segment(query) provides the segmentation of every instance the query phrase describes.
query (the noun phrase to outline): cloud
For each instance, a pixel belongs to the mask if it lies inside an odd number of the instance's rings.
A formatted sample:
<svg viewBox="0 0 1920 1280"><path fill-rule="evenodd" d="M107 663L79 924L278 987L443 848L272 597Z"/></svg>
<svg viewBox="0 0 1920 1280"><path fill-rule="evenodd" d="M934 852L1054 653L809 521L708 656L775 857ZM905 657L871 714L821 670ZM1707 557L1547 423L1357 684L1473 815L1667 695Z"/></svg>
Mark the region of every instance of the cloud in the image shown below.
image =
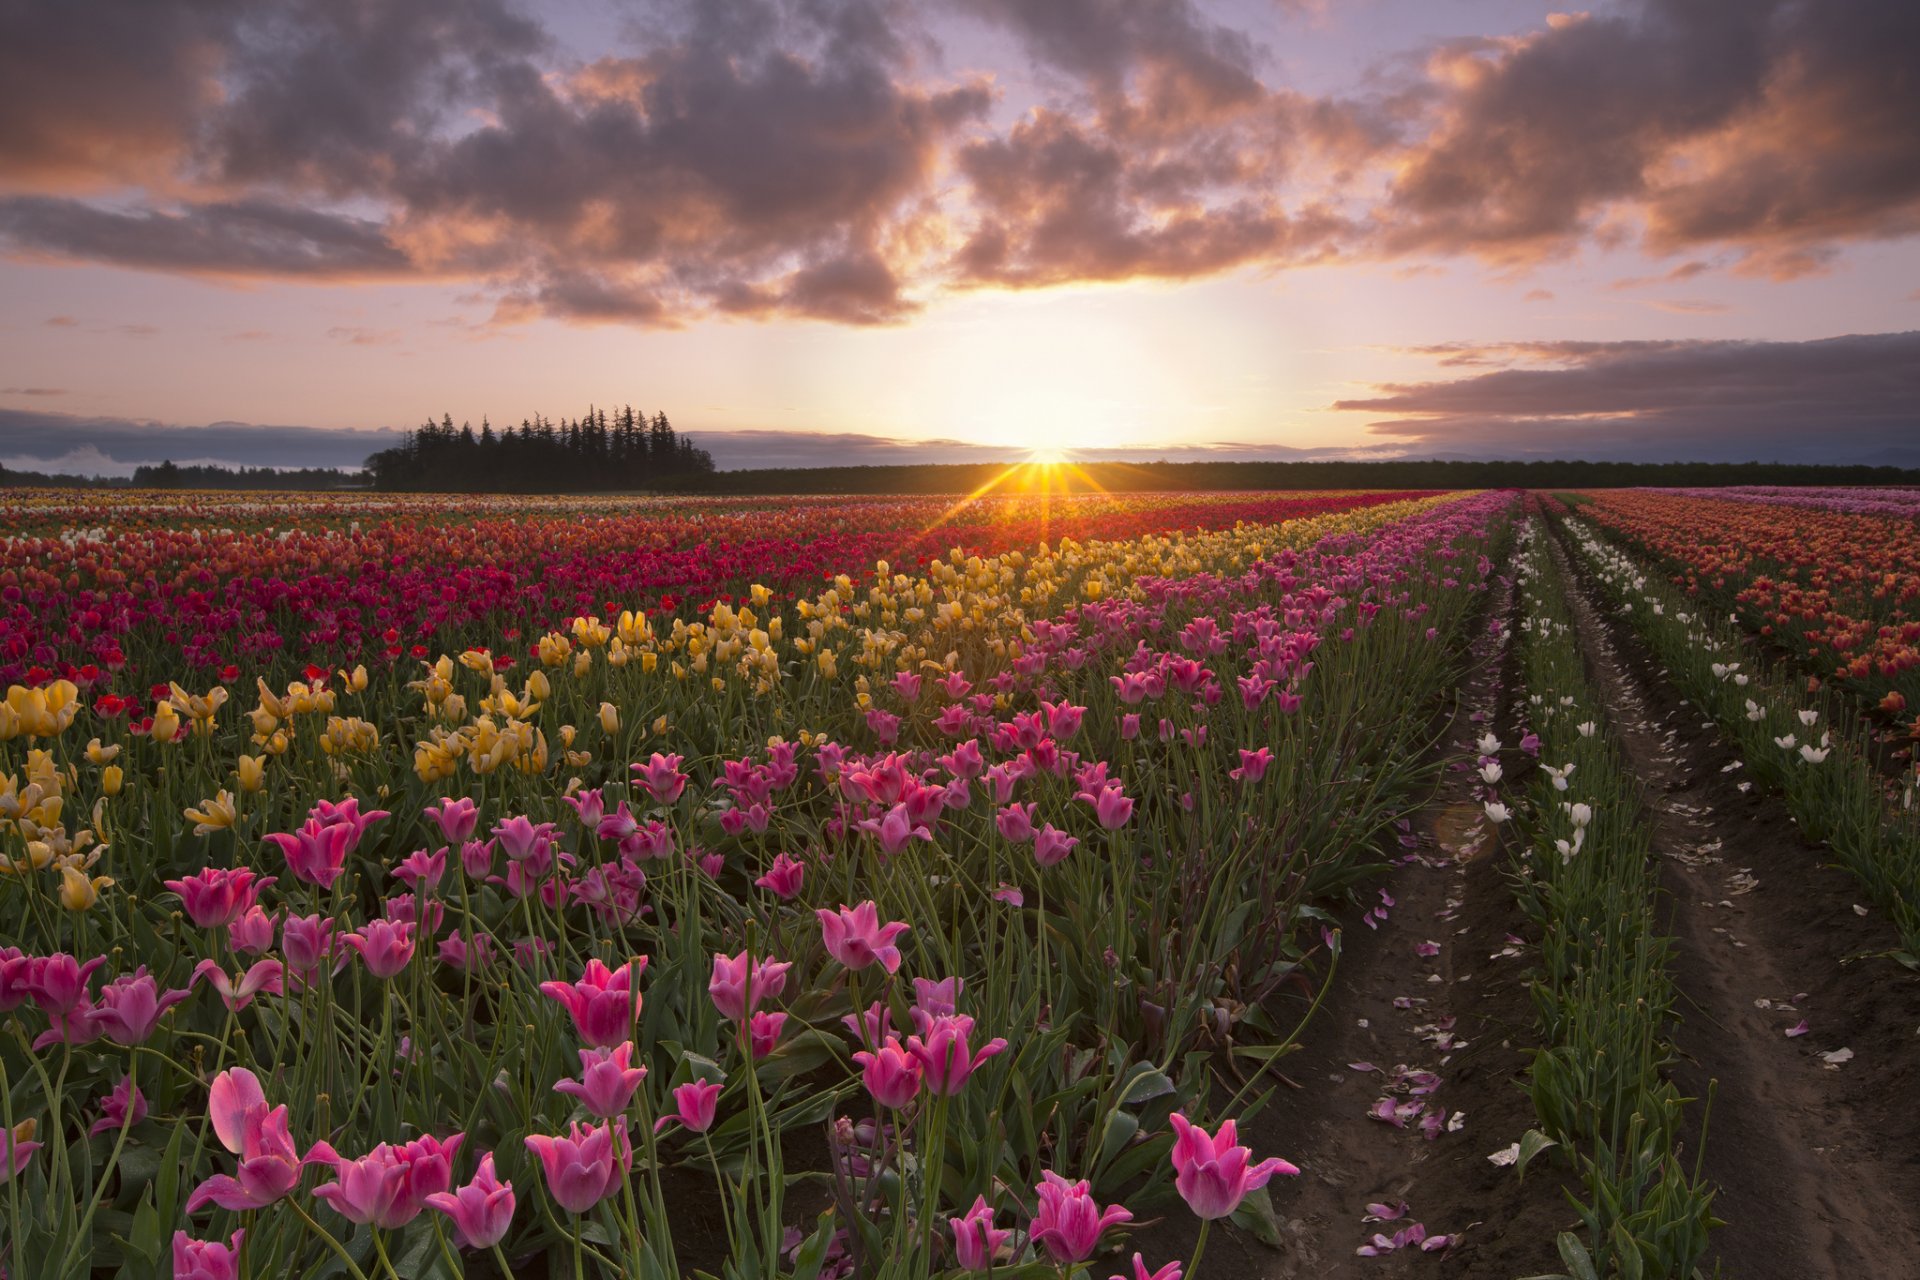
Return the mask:
<svg viewBox="0 0 1920 1280"><path fill-rule="evenodd" d="M46 471L68 470L83 474L126 475L139 463L209 461L227 465L290 467L307 466L357 468L369 454L399 443L401 432L395 429L344 429L218 422L197 427L131 419L0 408L0 456L7 466ZM80 456L105 458L121 471L70 467L63 460Z"/></svg>
<svg viewBox="0 0 1920 1280"><path fill-rule="evenodd" d="M1785 278L1825 269L1840 242L1911 236L1920 221L1920 79L1912 75L1912 50L1920 44L1920 9L1904 0L1831 0L1817 5L1774 0L1645 0L1608 16L1562 15L1525 37L1453 41L1435 49L1427 62L1430 130L1406 151L1380 219L1380 247L1387 252L1466 252L1500 264L1526 264L1567 255L1583 244L1638 239L1657 256L1728 245L1743 272Z"/></svg>
<svg viewBox="0 0 1920 1280"><path fill-rule="evenodd" d="M1727 313L1734 309L1728 304L1703 300L1655 300L1647 304L1655 309L1675 314L1696 315L1710 315Z"/></svg>
<svg viewBox="0 0 1920 1280"><path fill-rule="evenodd" d="M1645 460L1859 462L1912 456L1920 427L1920 331L1845 336L1806 342L1677 340L1665 342L1452 344L1424 350L1452 366L1497 366L1456 380L1384 384L1375 396L1337 401L1333 409L1374 415L1369 431L1449 456L1538 457Z"/></svg>
<svg viewBox="0 0 1920 1280"><path fill-rule="evenodd" d="M652 0L624 11L621 42L572 54L540 8L513 0L98 0L0 8L0 249L17 256L221 278L330 282L448 279L485 295L494 328L545 316L581 323L676 327L709 316L883 326L910 318L940 291L1210 275L1358 258L1416 265L1463 254L1517 270L1591 246L1629 244L1686 262L1617 286L1688 279L1708 262L1778 278L1829 269L1841 245L1920 234L1920 77L1908 65L1920 38L1920 8L1904 0L1627 0L1596 15L1561 15L1522 35L1444 40L1356 81L1350 93L1306 93L1278 81L1275 58L1220 8L1179 0ZM1032 76L946 72L948 45L1025 58ZM1028 97L1004 103L1003 78Z"/></svg>
<svg viewBox="0 0 1920 1280"><path fill-rule="evenodd" d="M327 329L327 337L350 345L363 346L391 345L403 341L403 335L397 330L377 330L361 327L335 326Z"/></svg>
<svg viewBox="0 0 1920 1280"><path fill-rule="evenodd" d="M68 394L67 390L63 388L25 386L23 387L8 387L0 388L0 395L13 395L31 397L54 397Z"/></svg>

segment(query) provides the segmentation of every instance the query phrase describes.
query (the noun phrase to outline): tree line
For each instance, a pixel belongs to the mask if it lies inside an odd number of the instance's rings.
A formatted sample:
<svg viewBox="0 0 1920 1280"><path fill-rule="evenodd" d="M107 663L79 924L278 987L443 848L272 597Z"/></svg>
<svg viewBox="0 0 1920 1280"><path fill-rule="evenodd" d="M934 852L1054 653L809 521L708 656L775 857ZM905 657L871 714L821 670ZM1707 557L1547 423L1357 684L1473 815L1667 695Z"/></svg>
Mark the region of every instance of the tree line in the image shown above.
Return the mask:
<svg viewBox="0 0 1920 1280"><path fill-rule="evenodd" d="M1370 489L1423 489L1697 487L1745 485L1920 486L1920 470L1885 466L1766 463L1644 463L1565 460L1497 461L1388 460L1352 461L1088 462L1059 473L1054 483L1079 492L1096 487L1109 492ZM718 472L696 486L704 493L750 495L819 494L966 494L981 488L1009 469L1005 463L759 469Z"/></svg>
<svg viewBox="0 0 1920 1280"><path fill-rule="evenodd" d="M364 465L374 489L461 492L579 492L693 488L715 471L711 456L673 428L663 410L650 418L628 405L614 413L591 407L583 417L554 421L540 415L496 432L484 416L478 432L467 422L456 428L449 413L406 434L400 445L370 455Z"/></svg>

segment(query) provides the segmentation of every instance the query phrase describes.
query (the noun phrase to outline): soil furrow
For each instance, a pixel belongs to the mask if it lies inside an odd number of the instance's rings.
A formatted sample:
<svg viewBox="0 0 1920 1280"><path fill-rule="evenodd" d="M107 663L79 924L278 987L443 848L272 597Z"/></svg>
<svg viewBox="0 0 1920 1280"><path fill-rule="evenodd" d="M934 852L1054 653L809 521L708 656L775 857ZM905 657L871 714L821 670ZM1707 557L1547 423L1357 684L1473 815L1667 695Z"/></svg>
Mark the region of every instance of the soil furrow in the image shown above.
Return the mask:
<svg viewBox="0 0 1920 1280"><path fill-rule="evenodd" d="M1611 613L1584 568L1571 572L1581 642L1623 748L1645 788L1655 853L1661 858L1684 1022L1676 1031L1676 1083L1697 1096L1716 1086L1705 1147L1706 1172L1718 1189L1714 1212L1729 1224L1716 1233L1713 1255L1734 1280L1839 1276L1906 1276L1920 1273L1912 1250L1920 1235L1920 1120L1907 1098L1920 1052L1920 978L1879 956L1893 941L1884 923L1858 913L1859 886L1798 832L1779 800L1743 783L1741 760L1652 664L1634 634ZM1573 570L1579 559L1557 537L1552 546L1564 569ZM1805 1019L1806 1033L1788 1036Z"/></svg>

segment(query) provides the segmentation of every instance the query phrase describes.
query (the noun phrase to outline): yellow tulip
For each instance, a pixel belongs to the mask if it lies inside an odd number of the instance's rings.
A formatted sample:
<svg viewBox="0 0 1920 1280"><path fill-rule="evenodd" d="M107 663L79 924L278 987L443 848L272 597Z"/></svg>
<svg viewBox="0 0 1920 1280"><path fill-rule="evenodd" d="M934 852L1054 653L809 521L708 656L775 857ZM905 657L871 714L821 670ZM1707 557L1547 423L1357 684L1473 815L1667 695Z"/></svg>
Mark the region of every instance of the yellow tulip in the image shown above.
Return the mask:
<svg viewBox="0 0 1920 1280"><path fill-rule="evenodd" d="M195 823L194 834L203 836L217 830L231 829L237 818L237 807L232 792L222 789L214 799L201 802L200 807L184 809L182 814L187 820Z"/></svg>
<svg viewBox="0 0 1920 1280"><path fill-rule="evenodd" d="M156 707L150 732L151 740L168 744L174 741L180 729L180 719L171 702L161 702Z"/></svg>
<svg viewBox="0 0 1920 1280"><path fill-rule="evenodd" d="M123 771L119 765L108 765L102 772L102 788L105 795L110 796L116 796L121 793L123 782Z"/></svg>
<svg viewBox="0 0 1920 1280"><path fill-rule="evenodd" d="M618 733L620 726L620 719L617 707L610 702L601 702L598 713L600 725L606 734L611 735Z"/></svg>
<svg viewBox="0 0 1920 1280"><path fill-rule="evenodd" d="M99 766L111 763L117 756L121 749L120 744L104 745L95 737L88 742L86 752L89 762Z"/></svg>
<svg viewBox="0 0 1920 1280"><path fill-rule="evenodd" d="M82 871L71 865L61 867L62 884L59 893L61 905L70 911L81 911L89 909L98 901L99 890L111 886L114 882L110 877L104 876L90 878Z"/></svg>
<svg viewBox="0 0 1920 1280"><path fill-rule="evenodd" d="M264 754L255 756L243 755L238 756L237 775L240 788L243 793L258 793L264 790L264 766L267 758Z"/></svg>

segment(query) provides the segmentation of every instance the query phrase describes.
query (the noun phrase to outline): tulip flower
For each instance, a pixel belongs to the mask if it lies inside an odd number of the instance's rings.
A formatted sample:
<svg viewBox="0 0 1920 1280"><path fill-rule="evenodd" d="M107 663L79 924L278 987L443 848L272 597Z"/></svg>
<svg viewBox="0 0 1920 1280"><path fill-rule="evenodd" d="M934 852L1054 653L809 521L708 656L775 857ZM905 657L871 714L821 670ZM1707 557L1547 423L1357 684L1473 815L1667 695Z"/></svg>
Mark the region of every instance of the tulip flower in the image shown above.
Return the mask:
<svg viewBox="0 0 1920 1280"><path fill-rule="evenodd" d="M1133 1214L1122 1206L1114 1205L1103 1209L1092 1199L1089 1181L1068 1182L1052 1171L1043 1171L1043 1182L1036 1189L1040 1205L1032 1223L1032 1240L1043 1247L1051 1258L1058 1263L1077 1263L1089 1258L1097 1246L1099 1237L1110 1227L1131 1221Z"/></svg>
<svg viewBox="0 0 1920 1280"><path fill-rule="evenodd" d="M430 892L437 887L445 872L448 850L445 846L431 853L424 849L413 852L394 866L390 873L393 878L401 880L409 889L418 890L423 887Z"/></svg>
<svg viewBox="0 0 1920 1280"><path fill-rule="evenodd" d="M468 1184L454 1190L429 1193L423 1199L425 1204L447 1215L453 1222L458 1243L467 1249L487 1249L499 1243L509 1229L516 1205L512 1183L498 1180L495 1171L493 1153L482 1156L474 1178Z"/></svg>
<svg viewBox="0 0 1920 1280"><path fill-rule="evenodd" d="M776 855L769 871L754 881L757 886L767 889L783 900L790 900L798 895L803 885L805 869L804 863L793 859L784 852Z"/></svg>
<svg viewBox="0 0 1920 1280"><path fill-rule="evenodd" d="M753 1059L758 1060L768 1055L775 1048L788 1016L785 1012L758 1011L751 1014L747 1022L750 1052Z"/></svg>
<svg viewBox="0 0 1920 1280"><path fill-rule="evenodd" d="M258 892L276 882L272 877L256 880L256 873L249 868L242 867L233 869L204 868L191 877L164 881L165 886L181 898L186 912L195 925L202 928L225 927L242 916L254 904Z"/></svg>
<svg viewBox="0 0 1920 1280"><path fill-rule="evenodd" d="M1124 794L1118 782L1112 782L1097 791L1081 791L1076 798L1084 800L1094 807L1098 823L1103 829L1114 830L1126 825L1133 813L1134 801Z"/></svg>
<svg viewBox="0 0 1920 1280"><path fill-rule="evenodd" d="M127 1125L138 1124L147 1114L148 1106L144 1097L132 1083L131 1077L123 1076L118 1084L102 1102L102 1115L89 1129L89 1136L116 1131Z"/></svg>
<svg viewBox="0 0 1920 1280"><path fill-rule="evenodd" d="M469 796L457 798L443 798L438 804L424 809L422 813L438 827L449 846L464 844L472 835L477 825L479 814L476 804Z"/></svg>
<svg viewBox="0 0 1920 1280"><path fill-rule="evenodd" d="M847 969L857 971L868 967L877 961L890 974L897 972L901 962L900 953L893 940L910 928L901 921L880 925L876 904L869 900L851 909L843 905L836 911L818 908L816 915L821 925L826 950Z"/></svg>
<svg viewBox="0 0 1920 1280"><path fill-rule="evenodd" d="M296 832L289 834L269 834L262 838L280 849L292 874L296 879L319 886L323 890L330 889L343 871L346 857L358 834L352 824L321 825L318 821L311 820Z"/></svg>
<svg viewBox="0 0 1920 1280"><path fill-rule="evenodd" d="M1052 867L1065 860L1079 843L1078 839L1056 828L1049 823L1044 825L1034 836L1034 857L1040 867Z"/></svg>
<svg viewBox="0 0 1920 1280"><path fill-rule="evenodd" d="M1132 1275L1116 1274L1109 1280L1183 1280L1183 1265L1178 1261L1169 1262L1156 1270L1149 1271L1142 1254L1136 1252L1132 1258Z"/></svg>
<svg viewBox="0 0 1920 1280"><path fill-rule="evenodd" d="M426 1204L426 1196L447 1191L451 1181L451 1164L465 1136L458 1134L444 1141L427 1136L402 1145L381 1143L359 1160L334 1157L330 1160L336 1180L316 1187L312 1193L349 1221L386 1230L396 1230L416 1218Z"/></svg>
<svg viewBox="0 0 1920 1280"><path fill-rule="evenodd" d="M1004 1051L1008 1043L1004 1038L996 1037L989 1041L976 1053L971 1051L969 1040L975 1023L971 1015L935 1015L927 1021L921 1034L909 1037L906 1048L922 1065L926 1088L933 1094L951 1096L962 1090L971 1074L989 1059Z"/></svg>
<svg viewBox="0 0 1920 1280"><path fill-rule="evenodd" d="M1176 1189L1195 1214L1204 1220L1229 1217L1249 1192L1264 1186L1276 1174L1296 1176L1301 1170L1285 1160L1271 1158L1250 1166L1251 1149L1237 1145L1236 1121L1224 1120L1214 1137L1192 1124L1177 1111L1169 1118L1177 1136L1170 1157L1176 1173Z"/></svg>
<svg viewBox="0 0 1920 1280"><path fill-rule="evenodd" d="M15 1125L11 1131L0 1129L0 1185L10 1181L24 1170L34 1153L45 1144L32 1140L37 1130L37 1120L29 1118Z"/></svg>
<svg viewBox="0 0 1920 1280"><path fill-rule="evenodd" d="M920 1061L893 1037L887 1036L875 1051L860 1051L853 1054L853 1061L862 1065L862 1082L877 1104L897 1110L903 1108L917 1096L921 1086L923 1071Z"/></svg>
<svg viewBox="0 0 1920 1280"><path fill-rule="evenodd" d="M688 781L688 776L678 771L683 759L678 754L664 755L655 751L647 763L631 765L631 771L657 804L671 805L679 799Z"/></svg>
<svg viewBox="0 0 1920 1280"><path fill-rule="evenodd" d="M582 1214L618 1190L624 1173L631 1169L632 1153L624 1117L599 1127L573 1123L568 1136L530 1135L524 1139L526 1146L541 1162L550 1195L559 1206L571 1214Z"/></svg>
<svg viewBox="0 0 1920 1280"><path fill-rule="evenodd" d="M322 961L332 957L335 973L343 966L346 956L335 945L333 919L316 916L290 917L285 921L282 931L282 952L286 961L288 972L302 983L311 983L318 977Z"/></svg>
<svg viewBox="0 0 1920 1280"><path fill-rule="evenodd" d="M750 1012L764 1000L777 998L783 990L791 963L776 961L769 957L757 962L750 962L745 951L731 957L715 954L708 994L721 1015L736 1022L746 1022Z"/></svg>
<svg viewBox="0 0 1920 1280"><path fill-rule="evenodd" d="M377 979L388 980L403 973L415 953L414 924L388 919L374 919L366 923L361 930L345 935L341 940L359 955L369 970Z"/></svg>
<svg viewBox="0 0 1920 1280"><path fill-rule="evenodd" d="M213 1241L201 1241L190 1238L185 1231L176 1231L172 1239L172 1280L237 1280L242 1246L246 1233L244 1229L235 1230L226 1245Z"/></svg>
<svg viewBox="0 0 1920 1280"><path fill-rule="evenodd" d="M284 966L279 960L263 959L252 965L237 984L215 960L210 958L196 966L192 976L194 983L205 979L213 986L227 1008L236 1012L247 1007L256 995L263 991L272 994L282 994L284 990Z"/></svg>
<svg viewBox="0 0 1920 1280"><path fill-rule="evenodd" d="M648 960L642 957L611 970L597 958L589 959L579 980L573 983L550 981L541 983L541 992L562 1004L571 1016L580 1039L592 1047L610 1049L630 1039L642 1000L633 987L633 980L644 973Z"/></svg>
<svg viewBox="0 0 1920 1280"><path fill-rule="evenodd" d="M1273 759L1272 751L1264 746L1255 751L1239 750L1240 766L1229 771L1229 776L1236 781L1247 783L1260 781L1264 776Z"/></svg>
<svg viewBox="0 0 1920 1280"><path fill-rule="evenodd" d="M610 1119L623 1113L648 1072L645 1066L633 1067L631 1061L635 1046L630 1040L610 1049L588 1048L577 1050L581 1066L581 1079L563 1079L554 1085L554 1090L579 1098L590 1113L602 1119Z"/></svg>
<svg viewBox="0 0 1920 1280"><path fill-rule="evenodd" d="M161 1016L170 1008L191 995L191 987L162 991L156 979L149 975L143 966L131 975L123 975L104 986L93 1006L84 1015L108 1040L127 1046L142 1043L152 1036Z"/></svg>
<svg viewBox="0 0 1920 1280"><path fill-rule="evenodd" d="M1038 805L1030 803L1025 805L1011 804L996 812L995 819L998 832L1004 839L1014 843L1023 843L1034 839L1033 819Z"/></svg>
<svg viewBox="0 0 1920 1280"><path fill-rule="evenodd" d="M210 1089L209 1114L217 1139L230 1152L240 1156L236 1177L218 1173L201 1182L186 1202L186 1213L193 1214L209 1202L234 1211L259 1208L285 1197L298 1183L303 1162L290 1138L286 1105L268 1108L258 1079L245 1068L231 1068L216 1076ZM317 1144L307 1159L325 1159L333 1153L323 1144Z"/></svg>
<svg viewBox="0 0 1920 1280"><path fill-rule="evenodd" d="M993 1228L993 1211L983 1196L978 1196L964 1217L949 1218L957 1261L962 1268L973 1271L985 1271L991 1267L1005 1242L1014 1235L1013 1229Z"/></svg>
<svg viewBox="0 0 1920 1280"><path fill-rule="evenodd" d="M228 924L229 945L237 952L245 954L262 954L273 947L278 918L268 915L259 905L249 906L243 915Z"/></svg>
<svg viewBox="0 0 1920 1280"><path fill-rule="evenodd" d="M664 1116L655 1123L655 1132L661 1131L667 1124L677 1121L692 1132L705 1132L715 1120L717 1104L722 1088L721 1084L693 1081L676 1087L672 1092L676 1112Z"/></svg>

